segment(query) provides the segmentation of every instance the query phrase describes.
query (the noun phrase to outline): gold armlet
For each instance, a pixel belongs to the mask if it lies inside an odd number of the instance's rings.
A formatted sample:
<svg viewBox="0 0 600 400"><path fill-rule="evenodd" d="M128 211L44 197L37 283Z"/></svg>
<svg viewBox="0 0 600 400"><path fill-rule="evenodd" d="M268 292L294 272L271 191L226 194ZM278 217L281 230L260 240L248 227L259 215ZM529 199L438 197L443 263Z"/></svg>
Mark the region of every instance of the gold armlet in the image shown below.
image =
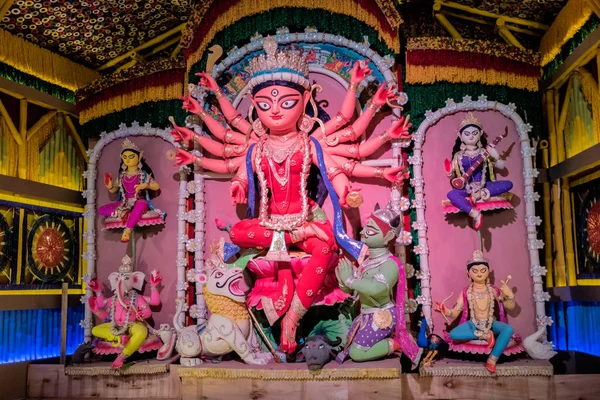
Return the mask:
<svg viewBox="0 0 600 400"><path fill-rule="evenodd" d="M215 91L214 90L214 94L217 99L221 99L224 95L222 89L220 88Z"/></svg>
<svg viewBox="0 0 600 400"><path fill-rule="evenodd" d="M383 168L377 167L374 172L374 177L377 178L383 178L383 172L384 172Z"/></svg>
<svg viewBox="0 0 600 400"><path fill-rule="evenodd" d="M232 127L237 129L240 121L243 118L241 114L237 114L230 122L230 124Z"/></svg>
<svg viewBox="0 0 600 400"><path fill-rule="evenodd" d="M367 105L366 109L369 110L373 111L374 114L378 112L381 108L381 106L377 105L373 100L369 100L369 101L367 104Z"/></svg>
<svg viewBox="0 0 600 400"><path fill-rule="evenodd" d="M378 137L381 141L386 142L390 140L388 133L388 131L386 131Z"/></svg>
<svg viewBox="0 0 600 400"><path fill-rule="evenodd" d="M350 83L348 87L348 91L351 91L356 92L358 87L358 84L352 83Z"/></svg>

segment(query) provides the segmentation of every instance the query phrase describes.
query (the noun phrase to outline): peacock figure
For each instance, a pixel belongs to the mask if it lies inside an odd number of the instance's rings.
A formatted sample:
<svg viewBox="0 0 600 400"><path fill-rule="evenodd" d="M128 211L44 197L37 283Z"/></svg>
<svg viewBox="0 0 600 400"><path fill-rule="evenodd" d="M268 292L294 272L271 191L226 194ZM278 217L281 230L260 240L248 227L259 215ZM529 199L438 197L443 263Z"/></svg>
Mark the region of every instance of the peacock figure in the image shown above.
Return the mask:
<svg viewBox="0 0 600 400"><path fill-rule="evenodd" d="M438 353L443 353L449 350L449 346L439 335L432 333L427 336L428 326L427 321L422 312L421 314L420 329L417 338L417 342L418 346L426 350L426 354L421 363L421 366L431 365L434 359Z"/></svg>

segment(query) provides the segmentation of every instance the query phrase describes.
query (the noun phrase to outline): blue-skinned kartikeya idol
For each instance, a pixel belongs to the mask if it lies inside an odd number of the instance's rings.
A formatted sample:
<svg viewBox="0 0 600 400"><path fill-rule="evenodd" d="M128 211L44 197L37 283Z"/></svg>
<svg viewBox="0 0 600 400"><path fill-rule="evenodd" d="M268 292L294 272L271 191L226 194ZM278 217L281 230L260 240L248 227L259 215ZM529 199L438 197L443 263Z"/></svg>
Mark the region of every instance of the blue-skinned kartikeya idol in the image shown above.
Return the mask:
<svg viewBox="0 0 600 400"><path fill-rule="evenodd" d="M511 277L509 275L506 280L501 281L501 287L497 288L489 283L490 268L488 260L484 258L483 253L479 250L475 250L472 257L467 263L467 272L472 284L465 288L452 309L448 309L443 302L436 304L436 310L446 318L453 319L461 315L460 324L449 332L451 341L487 340L488 348L492 350L487 360L486 367L490 373L496 373L496 361L503 353L513 338L513 328L507 324L505 310L512 310L516 306L514 294L507 284ZM497 306L499 318L496 320L495 311Z"/></svg>

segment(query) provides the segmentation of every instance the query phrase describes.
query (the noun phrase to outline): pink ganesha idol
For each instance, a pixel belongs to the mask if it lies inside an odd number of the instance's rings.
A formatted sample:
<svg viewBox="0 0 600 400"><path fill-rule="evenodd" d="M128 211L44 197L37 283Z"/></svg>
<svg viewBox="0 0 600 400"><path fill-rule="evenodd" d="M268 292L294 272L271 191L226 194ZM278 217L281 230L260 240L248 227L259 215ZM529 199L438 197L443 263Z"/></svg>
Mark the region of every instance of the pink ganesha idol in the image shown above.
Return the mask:
<svg viewBox="0 0 600 400"><path fill-rule="evenodd" d="M162 360L170 357L175 343L175 334L168 324L163 324L158 331L151 327L145 320L152 316L151 306L156 307L161 304L158 288L162 278L156 270L152 271L150 278L151 293L150 297L137 294L143 288L145 273L138 271L132 272L132 259L125 254L118 272L111 273L108 278L114 295L107 299L103 296L101 284L95 279L88 283L95 295L89 297L88 302L91 311L101 319L111 321L95 326L92 330L92 335L104 340L97 343L94 352L98 354L119 354L111 366L116 369L121 368L127 358L137 351L141 353L159 349L157 359Z"/></svg>
<svg viewBox="0 0 600 400"><path fill-rule="evenodd" d="M166 214L154 206L151 200L150 192L158 192L160 188L159 184L154 178L152 170L143 157L143 151L127 138L122 143L119 178L114 183L110 174L106 173L104 177L104 183L111 194L117 194L117 201L101 206L98 211L100 215L106 217L105 224L105 229L117 229L124 228L120 242L129 243L133 229L137 226L162 225L165 221Z"/></svg>

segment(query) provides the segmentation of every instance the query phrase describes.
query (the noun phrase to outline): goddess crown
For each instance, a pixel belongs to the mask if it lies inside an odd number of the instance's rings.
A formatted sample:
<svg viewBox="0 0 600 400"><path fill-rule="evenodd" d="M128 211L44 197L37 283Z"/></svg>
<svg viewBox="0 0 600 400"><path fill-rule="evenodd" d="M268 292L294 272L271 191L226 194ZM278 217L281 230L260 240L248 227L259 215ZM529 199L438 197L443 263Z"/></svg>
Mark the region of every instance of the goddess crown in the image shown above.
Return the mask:
<svg viewBox="0 0 600 400"><path fill-rule="evenodd" d="M263 40L263 47L266 54L262 54L250 60L249 65L251 76L248 86L250 90L258 84L272 80L281 80L299 84L309 91L310 87L310 83L308 79L309 71L308 64L303 56L286 50L277 51L277 42L269 36Z"/></svg>
<svg viewBox="0 0 600 400"><path fill-rule="evenodd" d="M471 112L469 112L466 117L462 120L459 127L459 131L461 131L465 128L469 126L475 126L481 129L481 125L482 125L479 119Z"/></svg>
<svg viewBox="0 0 600 400"><path fill-rule="evenodd" d="M126 138L122 143L121 147L122 147L121 151L130 150L137 151L135 152L141 153L141 149L130 140L131 139Z"/></svg>
<svg viewBox="0 0 600 400"><path fill-rule="evenodd" d="M467 269L470 269L471 266L483 264L489 267L489 263L487 259L484 256L482 251L478 249L474 251L471 259L467 261Z"/></svg>

